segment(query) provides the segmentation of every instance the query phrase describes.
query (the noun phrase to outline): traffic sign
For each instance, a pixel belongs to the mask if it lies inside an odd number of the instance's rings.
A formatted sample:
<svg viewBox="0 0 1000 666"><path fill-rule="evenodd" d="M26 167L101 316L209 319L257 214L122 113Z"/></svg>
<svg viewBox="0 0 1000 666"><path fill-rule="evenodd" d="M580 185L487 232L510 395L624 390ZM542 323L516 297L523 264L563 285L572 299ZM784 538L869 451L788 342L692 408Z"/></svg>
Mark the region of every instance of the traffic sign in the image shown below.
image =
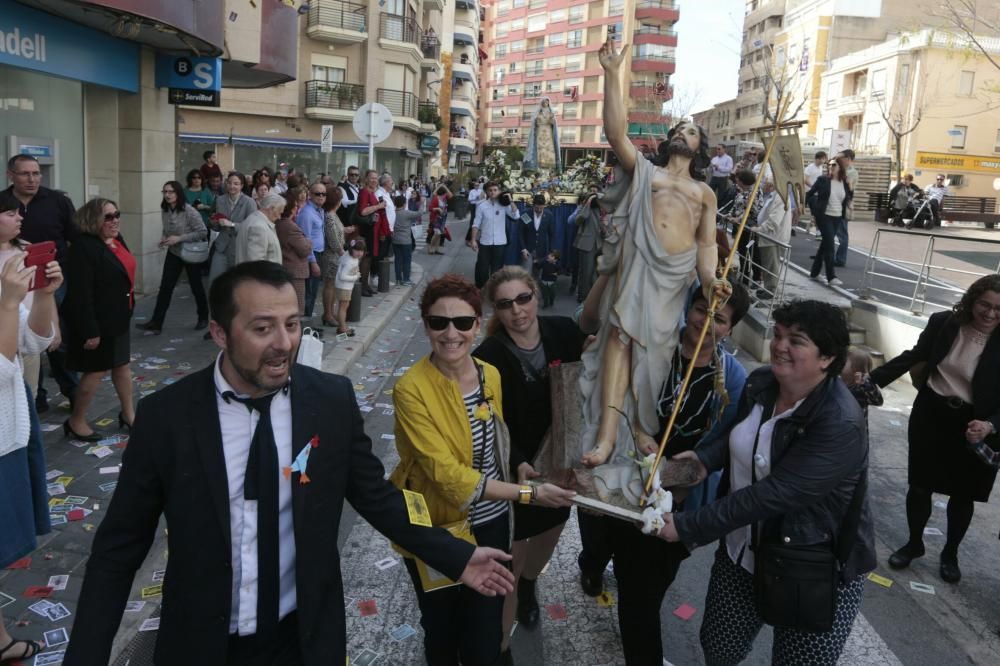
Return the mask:
<svg viewBox="0 0 1000 666"><path fill-rule="evenodd" d="M368 143L368 168L374 168L374 145L385 141L392 132L393 124L393 118L391 112L384 105L377 103L366 103L356 111L353 121L353 128L358 138Z"/></svg>
<svg viewBox="0 0 1000 666"><path fill-rule="evenodd" d="M331 153L333 148L333 125L323 125L321 128L321 153Z"/></svg>

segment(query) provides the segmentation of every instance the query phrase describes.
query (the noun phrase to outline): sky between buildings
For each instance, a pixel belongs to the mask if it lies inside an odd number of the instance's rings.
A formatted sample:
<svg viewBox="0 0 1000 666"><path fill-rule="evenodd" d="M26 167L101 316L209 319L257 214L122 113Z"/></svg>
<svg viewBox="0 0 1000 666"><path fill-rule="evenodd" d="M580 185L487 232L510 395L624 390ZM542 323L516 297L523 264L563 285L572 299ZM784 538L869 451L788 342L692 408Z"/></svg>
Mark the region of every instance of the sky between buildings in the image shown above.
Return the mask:
<svg viewBox="0 0 1000 666"><path fill-rule="evenodd" d="M678 112L686 115L707 109L718 103L736 97L743 18L746 4L745 0L679 0L680 18L677 24L678 40L676 51L676 73L671 77L674 88L674 107Z"/></svg>

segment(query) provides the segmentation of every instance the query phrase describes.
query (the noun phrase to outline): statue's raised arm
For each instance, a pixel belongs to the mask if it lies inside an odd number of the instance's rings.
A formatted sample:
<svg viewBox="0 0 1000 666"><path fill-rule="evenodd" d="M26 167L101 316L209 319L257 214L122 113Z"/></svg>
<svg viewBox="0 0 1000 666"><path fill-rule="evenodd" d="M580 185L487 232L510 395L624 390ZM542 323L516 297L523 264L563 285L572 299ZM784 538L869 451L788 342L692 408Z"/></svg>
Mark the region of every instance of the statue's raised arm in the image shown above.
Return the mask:
<svg viewBox="0 0 1000 666"><path fill-rule="evenodd" d="M627 46L623 45L621 52L616 52L613 40L609 39L599 50L599 61L605 72L604 97L604 129L605 135L622 168L630 174L634 169L638 153L627 137L627 111L622 94L622 68Z"/></svg>

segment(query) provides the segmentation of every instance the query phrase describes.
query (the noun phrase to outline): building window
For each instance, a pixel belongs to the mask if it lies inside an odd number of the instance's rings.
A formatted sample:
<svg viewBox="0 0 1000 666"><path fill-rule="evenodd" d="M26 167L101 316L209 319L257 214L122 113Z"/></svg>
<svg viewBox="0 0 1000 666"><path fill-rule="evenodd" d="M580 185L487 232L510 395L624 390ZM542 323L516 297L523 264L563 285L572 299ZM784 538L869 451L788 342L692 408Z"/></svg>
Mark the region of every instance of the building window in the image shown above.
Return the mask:
<svg viewBox="0 0 1000 666"><path fill-rule="evenodd" d="M956 125L949 130L949 134L951 137L951 149L965 149L966 145L966 139L968 127Z"/></svg>
<svg viewBox="0 0 1000 666"><path fill-rule="evenodd" d="M529 8L534 9L540 8L544 8L546 4L546 0L529 0Z"/></svg>
<svg viewBox="0 0 1000 666"><path fill-rule="evenodd" d="M578 118L579 111L579 107L578 103L566 103L562 105L562 117L565 119L574 119Z"/></svg>
<svg viewBox="0 0 1000 666"><path fill-rule="evenodd" d="M577 127L570 127L560 129L560 144L573 144L577 143Z"/></svg>
<svg viewBox="0 0 1000 666"><path fill-rule="evenodd" d="M526 0L513 0L513 7L516 8L521 8L525 7L526 3Z"/></svg>
<svg viewBox="0 0 1000 666"><path fill-rule="evenodd" d="M495 58L501 58L507 55L507 43L498 43L495 48Z"/></svg>
<svg viewBox="0 0 1000 666"><path fill-rule="evenodd" d="M577 6L573 6L569 8L569 23L578 23L586 20L586 5L579 5Z"/></svg>
<svg viewBox="0 0 1000 666"><path fill-rule="evenodd" d="M503 109L495 107L491 109L491 121L497 122L502 120L504 116L504 112Z"/></svg>
<svg viewBox="0 0 1000 666"><path fill-rule="evenodd" d="M322 81L330 83L335 82L344 82L346 79L346 70L341 68L316 65L312 65L312 79L318 81Z"/></svg>
<svg viewBox="0 0 1000 666"><path fill-rule="evenodd" d="M525 40L516 40L510 43L510 52L517 52L524 51L525 47Z"/></svg>
<svg viewBox="0 0 1000 666"><path fill-rule="evenodd" d="M509 29L509 22L501 22L496 24L495 35L497 38L501 38L507 36Z"/></svg>
<svg viewBox="0 0 1000 666"><path fill-rule="evenodd" d="M582 46L583 42L583 30L575 30L568 33L567 42L567 47L572 48L576 48Z"/></svg>
<svg viewBox="0 0 1000 666"><path fill-rule="evenodd" d="M500 16L508 14L511 10L512 5L511 0L503 0L497 4L497 15Z"/></svg>
<svg viewBox="0 0 1000 666"><path fill-rule="evenodd" d="M513 86L509 86L506 94L510 96L520 96L520 86L515 85Z"/></svg>
<svg viewBox="0 0 1000 666"><path fill-rule="evenodd" d="M907 93L909 85L910 67L909 63L905 63L900 65L898 85L897 84L898 95L905 96Z"/></svg>
<svg viewBox="0 0 1000 666"><path fill-rule="evenodd" d="M960 75L959 88L958 94L964 96L972 96L974 92L975 71L961 71Z"/></svg>
<svg viewBox="0 0 1000 666"><path fill-rule="evenodd" d="M837 92L838 86L837 82L828 82L826 89L826 105L831 106L835 105L837 100L838 96Z"/></svg>
<svg viewBox="0 0 1000 666"><path fill-rule="evenodd" d="M510 71L512 74L517 72L518 70L518 62L515 61L510 63Z"/></svg>
<svg viewBox="0 0 1000 666"><path fill-rule="evenodd" d="M879 122L871 122L866 125L865 136L865 146L870 149L876 148L878 143L881 128Z"/></svg>
<svg viewBox="0 0 1000 666"><path fill-rule="evenodd" d="M549 13L549 23L555 23L565 21L567 20L567 12L564 8L560 10L556 10Z"/></svg>
<svg viewBox="0 0 1000 666"><path fill-rule="evenodd" d="M555 46L562 45L564 42L565 34L562 32L558 32L549 35L548 42L549 46Z"/></svg>
<svg viewBox="0 0 1000 666"><path fill-rule="evenodd" d="M870 93L872 98L880 98L884 96L886 84L886 70L884 69L873 71L871 81L871 88Z"/></svg>
<svg viewBox="0 0 1000 666"><path fill-rule="evenodd" d="M525 23L524 18L513 19L510 23L510 30L513 31L523 30Z"/></svg>
<svg viewBox="0 0 1000 666"><path fill-rule="evenodd" d="M534 14L536 15L529 16L527 20L527 28L529 32L544 31L546 24L546 14Z"/></svg>
<svg viewBox="0 0 1000 666"><path fill-rule="evenodd" d="M606 37L620 43L623 36L623 22L620 21L607 26L607 33Z"/></svg>
<svg viewBox="0 0 1000 666"><path fill-rule="evenodd" d="M544 60L535 60L528 63L526 71L526 75L531 76L536 76L544 74Z"/></svg>
<svg viewBox="0 0 1000 666"><path fill-rule="evenodd" d="M566 63L565 68L567 72L575 72L581 70L583 61L582 56L570 56L566 58Z"/></svg>
<svg viewBox="0 0 1000 666"><path fill-rule="evenodd" d="M556 57L552 57L547 59L546 64L547 69L559 69L563 68L563 59L560 55Z"/></svg>
<svg viewBox="0 0 1000 666"><path fill-rule="evenodd" d="M998 129L996 133L994 151L1000 153L1000 129Z"/></svg>
<svg viewBox="0 0 1000 666"><path fill-rule="evenodd" d="M624 14L624 8L625 4L624 0L609 0L608 16L618 16Z"/></svg>

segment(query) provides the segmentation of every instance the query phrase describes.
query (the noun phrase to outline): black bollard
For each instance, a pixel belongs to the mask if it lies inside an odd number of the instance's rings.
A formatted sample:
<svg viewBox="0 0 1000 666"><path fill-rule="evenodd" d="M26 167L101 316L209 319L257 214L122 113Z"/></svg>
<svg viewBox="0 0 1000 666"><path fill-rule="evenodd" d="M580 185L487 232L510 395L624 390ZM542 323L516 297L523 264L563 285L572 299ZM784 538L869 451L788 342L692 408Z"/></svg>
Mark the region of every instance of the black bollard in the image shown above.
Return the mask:
<svg viewBox="0 0 1000 666"><path fill-rule="evenodd" d="M362 296L360 282L355 282L352 291L352 295L347 314L347 322L356 323L361 320Z"/></svg>
<svg viewBox="0 0 1000 666"><path fill-rule="evenodd" d="M381 293L385 293L390 291L390 278L391 260L387 258L378 262L378 291Z"/></svg>

